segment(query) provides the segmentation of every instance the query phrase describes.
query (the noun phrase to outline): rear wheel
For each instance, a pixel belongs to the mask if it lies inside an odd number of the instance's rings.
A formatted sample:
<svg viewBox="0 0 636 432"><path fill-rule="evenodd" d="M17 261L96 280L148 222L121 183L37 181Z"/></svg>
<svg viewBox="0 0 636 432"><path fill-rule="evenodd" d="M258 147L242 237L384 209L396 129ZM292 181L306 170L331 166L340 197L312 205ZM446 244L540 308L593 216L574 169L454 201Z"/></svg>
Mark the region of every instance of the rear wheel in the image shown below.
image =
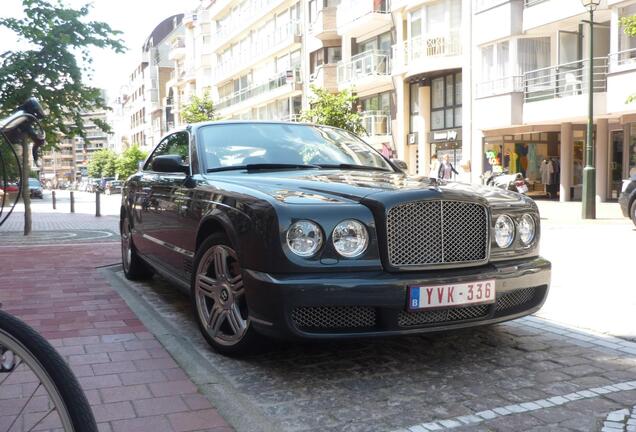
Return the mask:
<svg viewBox="0 0 636 432"><path fill-rule="evenodd" d="M192 277L191 286L193 311L201 332L208 343L218 352L225 355L236 356L255 352L262 347L263 337L256 332L251 325L249 318L241 268L238 255L226 237L221 234L214 234L205 240L197 252L194 262L195 271Z"/></svg>
<svg viewBox="0 0 636 432"><path fill-rule="evenodd" d="M633 223L636 225L636 198L632 203L630 209L630 215Z"/></svg>
<svg viewBox="0 0 636 432"><path fill-rule="evenodd" d="M139 256L135 248L132 237L129 220L126 215L121 222L121 241L122 261L124 273L127 279L132 280L141 280L150 278L153 274L152 270Z"/></svg>

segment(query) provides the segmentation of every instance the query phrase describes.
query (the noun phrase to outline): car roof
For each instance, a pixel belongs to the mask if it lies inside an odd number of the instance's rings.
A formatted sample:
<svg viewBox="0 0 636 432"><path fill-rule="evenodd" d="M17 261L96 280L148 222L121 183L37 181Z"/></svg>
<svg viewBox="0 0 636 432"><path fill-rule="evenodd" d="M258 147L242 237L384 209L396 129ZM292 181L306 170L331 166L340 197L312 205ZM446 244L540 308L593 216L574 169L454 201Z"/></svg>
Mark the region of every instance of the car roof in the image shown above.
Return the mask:
<svg viewBox="0 0 636 432"><path fill-rule="evenodd" d="M166 136L178 132L192 130L196 130L202 127L214 125L241 124L269 124L292 125L300 125L318 127L324 127L338 129L337 127L326 125L321 125L309 122L298 122L274 120L216 120L212 121L208 121L189 124L177 127L171 130L162 137L162 139Z"/></svg>

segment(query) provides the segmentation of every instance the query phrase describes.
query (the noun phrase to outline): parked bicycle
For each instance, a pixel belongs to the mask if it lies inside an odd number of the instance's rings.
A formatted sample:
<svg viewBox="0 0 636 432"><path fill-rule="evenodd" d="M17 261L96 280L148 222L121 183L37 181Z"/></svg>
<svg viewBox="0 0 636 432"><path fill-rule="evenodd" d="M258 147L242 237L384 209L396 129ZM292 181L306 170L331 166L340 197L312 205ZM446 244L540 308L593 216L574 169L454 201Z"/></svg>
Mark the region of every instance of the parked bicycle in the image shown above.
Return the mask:
<svg viewBox="0 0 636 432"><path fill-rule="evenodd" d="M97 426L87 399L70 368L57 351L37 332L22 321L0 309L0 404L4 407L0 411L0 432L55 430L61 429L67 432L97 432ZM33 141L33 158L37 163L40 148L44 142L45 136L39 121L44 118L44 113L38 101L32 97L15 112L6 118L0 120L0 134L4 139L0 146L5 145L9 147L9 152L0 152L1 181L5 185L9 184L7 170L10 161L5 159L7 154L15 159L19 179L22 169L18 155L13 146L26 137ZM0 225L9 217L20 197L22 191L18 190L17 195L6 215L2 218L7 194L1 194ZM5 400L11 401L8 405Z"/></svg>

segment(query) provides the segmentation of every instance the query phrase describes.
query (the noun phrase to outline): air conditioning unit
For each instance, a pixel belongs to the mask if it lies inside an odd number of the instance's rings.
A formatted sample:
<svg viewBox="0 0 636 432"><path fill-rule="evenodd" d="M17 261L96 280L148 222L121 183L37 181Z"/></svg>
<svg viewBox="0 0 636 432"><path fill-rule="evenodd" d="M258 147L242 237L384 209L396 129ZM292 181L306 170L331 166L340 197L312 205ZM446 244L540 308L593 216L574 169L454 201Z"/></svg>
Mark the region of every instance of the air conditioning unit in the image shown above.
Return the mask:
<svg viewBox="0 0 636 432"><path fill-rule="evenodd" d="M416 132L412 132L414 133L409 133L407 136L407 141L408 145L414 145L418 144L418 133Z"/></svg>

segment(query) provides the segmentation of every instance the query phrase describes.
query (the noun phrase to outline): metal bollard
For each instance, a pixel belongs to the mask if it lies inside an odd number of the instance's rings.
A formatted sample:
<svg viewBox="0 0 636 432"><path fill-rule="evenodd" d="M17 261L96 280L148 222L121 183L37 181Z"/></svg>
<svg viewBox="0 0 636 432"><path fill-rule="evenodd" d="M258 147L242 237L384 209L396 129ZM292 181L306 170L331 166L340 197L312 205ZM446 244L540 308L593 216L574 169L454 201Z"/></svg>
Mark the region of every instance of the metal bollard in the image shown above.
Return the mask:
<svg viewBox="0 0 636 432"><path fill-rule="evenodd" d="M54 211L56 208L56 194L54 189L51 193L52 197L52 204Z"/></svg>
<svg viewBox="0 0 636 432"><path fill-rule="evenodd" d="M73 191L70 191L70 212L73 213L75 212L75 208L74 193Z"/></svg>
<svg viewBox="0 0 636 432"><path fill-rule="evenodd" d="M100 207L100 196L101 194L99 190L97 190L96 193L96 217L100 217L101 216Z"/></svg>

